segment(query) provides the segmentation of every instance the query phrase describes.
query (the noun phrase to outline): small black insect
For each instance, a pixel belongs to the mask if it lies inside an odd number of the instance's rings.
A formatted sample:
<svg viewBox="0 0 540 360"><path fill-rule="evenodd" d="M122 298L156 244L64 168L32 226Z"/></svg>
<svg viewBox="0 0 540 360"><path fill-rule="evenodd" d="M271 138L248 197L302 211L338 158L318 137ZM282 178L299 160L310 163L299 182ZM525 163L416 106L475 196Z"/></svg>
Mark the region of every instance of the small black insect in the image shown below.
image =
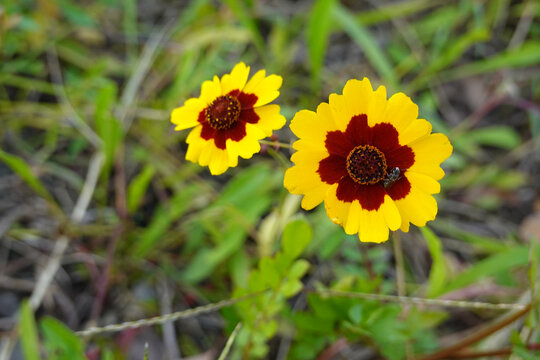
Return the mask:
<svg viewBox="0 0 540 360"><path fill-rule="evenodd" d="M398 167L394 167L388 172L383 180L383 187L387 189L391 187L395 182L401 178L401 171Z"/></svg>

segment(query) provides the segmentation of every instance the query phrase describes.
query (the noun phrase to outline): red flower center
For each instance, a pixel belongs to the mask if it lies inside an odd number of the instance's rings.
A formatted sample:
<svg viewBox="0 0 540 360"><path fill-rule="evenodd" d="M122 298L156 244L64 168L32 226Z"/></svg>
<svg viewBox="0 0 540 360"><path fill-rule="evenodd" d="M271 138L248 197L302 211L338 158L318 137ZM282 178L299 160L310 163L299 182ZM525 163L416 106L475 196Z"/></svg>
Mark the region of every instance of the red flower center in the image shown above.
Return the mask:
<svg viewBox="0 0 540 360"><path fill-rule="evenodd" d="M227 95L225 96L221 96L215 99L205 110L205 115L208 122L213 129L218 130L226 130L231 128L238 121L241 109L240 103L236 97Z"/></svg>
<svg viewBox="0 0 540 360"><path fill-rule="evenodd" d="M364 185L376 184L385 178L387 169L387 164L385 156L382 152L372 145L359 145L351 150L347 157L346 164L347 171L350 177L357 183Z"/></svg>

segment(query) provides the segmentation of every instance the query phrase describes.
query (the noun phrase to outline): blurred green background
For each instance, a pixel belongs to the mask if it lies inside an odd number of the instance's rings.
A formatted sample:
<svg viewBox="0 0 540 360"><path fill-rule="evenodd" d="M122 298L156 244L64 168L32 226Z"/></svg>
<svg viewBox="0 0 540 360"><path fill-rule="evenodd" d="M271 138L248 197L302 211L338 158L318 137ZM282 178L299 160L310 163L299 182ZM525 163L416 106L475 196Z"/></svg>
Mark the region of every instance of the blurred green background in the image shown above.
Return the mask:
<svg viewBox="0 0 540 360"><path fill-rule="evenodd" d="M319 295L300 290L320 289L396 294L396 266L391 242L381 245L363 244L329 221L322 206L308 213L299 209L299 199L282 188L283 170L289 166L290 150L263 146L263 151L219 177L185 160L187 131L174 132L169 120L171 110L199 92L202 81L227 72L239 61L284 77L278 101L288 121L302 108L313 110L333 92L340 92L348 79L369 77L374 86L386 85L389 95L402 90L420 106L420 116L432 122L435 131L449 135L455 152L446 163L438 216L426 229L402 235L406 295L512 304L535 292L540 226L540 5L537 1L473 0L337 1L232 0L154 1L4 0L0 6L0 332L3 342L0 358L71 358L142 359L144 342L149 343L149 359L217 358L237 321L244 322L231 351L232 358L329 359L420 358L467 336L502 316L500 311L419 307ZM149 317L199 306L262 289L267 285L275 290L261 299L166 325L80 339L71 330ZM525 360L539 356L525 344L539 344L537 306L517 331L506 327L476 344L475 352L501 349ZM275 134L281 143L295 140L287 126Z"/></svg>

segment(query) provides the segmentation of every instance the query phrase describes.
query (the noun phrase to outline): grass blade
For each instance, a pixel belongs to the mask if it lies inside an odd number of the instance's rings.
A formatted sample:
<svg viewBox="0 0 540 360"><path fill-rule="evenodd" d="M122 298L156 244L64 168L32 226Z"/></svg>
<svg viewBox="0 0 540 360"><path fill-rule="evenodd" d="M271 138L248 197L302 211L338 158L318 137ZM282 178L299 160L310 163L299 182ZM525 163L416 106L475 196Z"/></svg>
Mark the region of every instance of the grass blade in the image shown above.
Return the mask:
<svg viewBox="0 0 540 360"><path fill-rule="evenodd" d="M38 360L41 358L39 352L39 342L35 320L33 312L28 300L24 300L21 305L20 314L19 324L20 334L20 339L23 353L26 360Z"/></svg>
<svg viewBox="0 0 540 360"><path fill-rule="evenodd" d="M306 39L307 45L311 68L311 72L312 84L314 88L318 88L320 84L320 73L323 63L329 36L331 31L332 19L332 10L335 4L335 0L317 0L313 6L308 18L308 22L306 32Z"/></svg>
<svg viewBox="0 0 540 360"><path fill-rule="evenodd" d="M437 297L443 290L447 276L441 241L428 227L421 227L420 229L427 243L430 254L432 258L432 264L429 276L429 280L426 295L429 297Z"/></svg>
<svg viewBox="0 0 540 360"><path fill-rule="evenodd" d="M388 82L394 89L398 89L398 79L393 67L386 55L379 46L377 42L370 33L361 23L357 21L355 17L340 5L333 7L333 14L335 22L341 25L342 29L361 47L364 52L366 57L371 64L380 76Z"/></svg>
<svg viewBox="0 0 540 360"><path fill-rule="evenodd" d="M44 198L52 202L52 197L37 177L34 175L32 170L28 164L22 159L17 156L9 154L5 152L0 149L0 161L4 162L7 166L11 168L21 179L37 193Z"/></svg>

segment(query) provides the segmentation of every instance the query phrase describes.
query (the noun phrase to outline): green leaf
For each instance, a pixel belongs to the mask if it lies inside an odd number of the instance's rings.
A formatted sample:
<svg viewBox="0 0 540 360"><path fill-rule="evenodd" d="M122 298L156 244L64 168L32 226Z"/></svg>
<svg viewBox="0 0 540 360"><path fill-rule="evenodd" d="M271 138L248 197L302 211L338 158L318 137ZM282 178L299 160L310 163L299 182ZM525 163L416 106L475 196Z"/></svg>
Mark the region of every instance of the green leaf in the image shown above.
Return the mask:
<svg viewBox="0 0 540 360"><path fill-rule="evenodd" d="M258 29L257 24L253 15L246 6L243 1L239 0L223 0L230 8L237 17L244 28L250 32L253 41L258 50L264 55L265 53L265 48L264 41Z"/></svg>
<svg viewBox="0 0 540 360"><path fill-rule="evenodd" d="M357 325L361 323L363 319L363 307L360 303L351 307L348 312L349 316L349 317L353 323Z"/></svg>
<svg viewBox="0 0 540 360"><path fill-rule="evenodd" d="M107 84L101 88L96 100L95 119L95 124L96 132L103 142L103 151L105 155L105 162L103 168L102 173L105 178L108 176L109 169L114 161L115 150L123 135L123 130L121 124L113 115L113 107L116 101L117 93L117 88L115 84L111 82L107 82Z"/></svg>
<svg viewBox="0 0 540 360"><path fill-rule="evenodd" d="M73 25L85 27L95 27L96 23L94 19L89 15L88 11L80 6L75 2L68 0L57 0L60 8L62 12L69 21Z"/></svg>
<svg viewBox="0 0 540 360"><path fill-rule="evenodd" d="M388 60L386 55L368 30L364 28L360 22L356 20L354 16L341 5L337 5L333 7L333 16L336 23L341 25L342 29L360 46L368 60L382 78L384 78L394 89L398 89L398 78L391 63Z"/></svg>
<svg viewBox="0 0 540 360"><path fill-rule="evenodd" d="M298 219L290 222L286 225L283 231L282 240L282 244L284 253L294 259L298 257L304 250L311 240L312 236L312 230L308 222L304 219Z"/></svg>
<svg viewBox="0 0 540 360"><path fill-rule="evenodd" d="M39 328L43 334L45 347L48 353L48 359L54 360L52 359L60 360L65 359L82 360L86 359L84 352L84 344L78 336L61 322L51 317L45 317L40 322Z"/></svg>
<svg viewBox="0 0 540 360"><path fill-rule="evenodd" d="M190 284L194 284L206 278L213 272L216 267L239 250L244 242L245 234L243 231L234 230L234 231L228 234L222 234L227 239L215 247L211 248L204 248L196 254L182 274L182 280Z"/></svg>
<svg viewBox="0 0 540 360"><path fill-rule="evenodd" d="M509 49L498 54L492 55L482 60L474 62L440 73L440 77L446 81L469 77L473 75L496 71L501 69L516 68L537 65L540 61L540 42L532 40L523 43L520 47Z"/></svg>
<svg viewBox="0 0 540 360"><path fill-rule="evenodd" d="M441 70L451 65L458 60L467 49L474 44L481 41L488 41L490 34L486 29L473 29L454 41L451 45L446 48L444 52L428 65L424 72L426 74L432 74Z"/></svg>
<svg viewBox="0 0 540 360"><path fill-rule="evenodd" d="M292 297L302 290L303 286L303 282L293 279L289 279L283 283L279 290L280 294L281 294L286 298Z"/></svg>
<svg viewBox="0 0 540 360"><path fill-rule="evenodd" d="M131 182L128 187L127 192L127 208L130 213L135 212L139 206L154 175L156 170L152 164L147 164L144 168Z"/></svg>
<svg viewBox="0 0 540 360"><path fill-rule="evenodd" d="M314 4L308 17L308 21L306 31L306 40L309 58L310 60L312 82L314 86L318 87L320 83L320 71L322 67L329 37L331 31L332 19L332 9L335 3L335 0L317 0Z"/></svg>
<svg viewBox="0 0 540 360"><path fill-rule="evenodd" d="M509 150L514 148L519 145L521 140L519 136L513 128L506 126L491 126L489 127L471 130L464 134L469 140L481 145L496 147Z"/></svg>
<svg viewBox="0 0 540 360"><path fill-rule="evenodd" d="M28 301L29 300L24 300L21 305L19 322L20 336L21 345L24 356L26 360L36 360L40 359L39 348L39 343L36 325L33 311Z"/></svg>
<svg viewBox="0 0 540 360"><path fill-rule="evenodd" d="M28 164L22 159L14 155L9 154L5 152L0 149L0 161L4 162L7 166L11 168L19 177L39 195L48 200L52 201L52 197L37 177L33 174L32 170Z"/></svg>
<svg viewBox="0 0 540 360"><path fill-rule="evenodd" d="M432 262L426 294L429 297L436 297L442 292L447 279L446 267L444 261L444 256L440 239L427 227L422 227L420 229L427 243L432 260Z"/></svg>
<svg viewBox="0 0 540 360"><path fill-rule="evenodd" d="M288 277L294 279L299 279L303 277L309 268L310 265L309 262L303 259L299 259L294 262L289 271Z"/></svg>
<svg viewBox="0 0 540 360"><path fill-rule="evenodd" d="M145 343L145 349L143 357L143 360L149 360L149 348L148 343Z"/></svg>
<svg viewBox="0 0 540 360"><path fill-rule="evenodd" d="M164 207L160 207L155 213L149 226L138 236L133 248L133 252L134 256L141 258L146 256L156 245L159 241L161 237L167 230L173 221L177 219L189 208L194 197L199 191L199 187L196 185L190 185L175 194L171 200L168 208Z"/></svg>
<svg viewBox="0 0 540 360"><path fill-rule="evenodd" d="M280 280L279 272L276 269L276 265L272 258L265 257L260 260L259 265L261 276L264 280L264 282L268 284L268 286L273 287L279 284Z"/></svg>
<svg viewBox="0 0 540 360"><path fill-rule="evenodd" d="M373 9L366 9L357 15L357 19L364 25L369 25L389 21L391 20L408 16L430 8L440 6L439 1L427 0L410 0L406 1L387 3L380 3Z"/></svg>
<svg viewBox="0 0 540 360"><path fill-rule="evenodd" d="M474 283L483 278L507 272L514 268L528 265L528 248L521 246L517 247L511 248L503 252L491 256L483 260L478 262L458 275L447 284L444 288L444 293L456 290ZM537 256L539 255L537 251Z"/></svg>

